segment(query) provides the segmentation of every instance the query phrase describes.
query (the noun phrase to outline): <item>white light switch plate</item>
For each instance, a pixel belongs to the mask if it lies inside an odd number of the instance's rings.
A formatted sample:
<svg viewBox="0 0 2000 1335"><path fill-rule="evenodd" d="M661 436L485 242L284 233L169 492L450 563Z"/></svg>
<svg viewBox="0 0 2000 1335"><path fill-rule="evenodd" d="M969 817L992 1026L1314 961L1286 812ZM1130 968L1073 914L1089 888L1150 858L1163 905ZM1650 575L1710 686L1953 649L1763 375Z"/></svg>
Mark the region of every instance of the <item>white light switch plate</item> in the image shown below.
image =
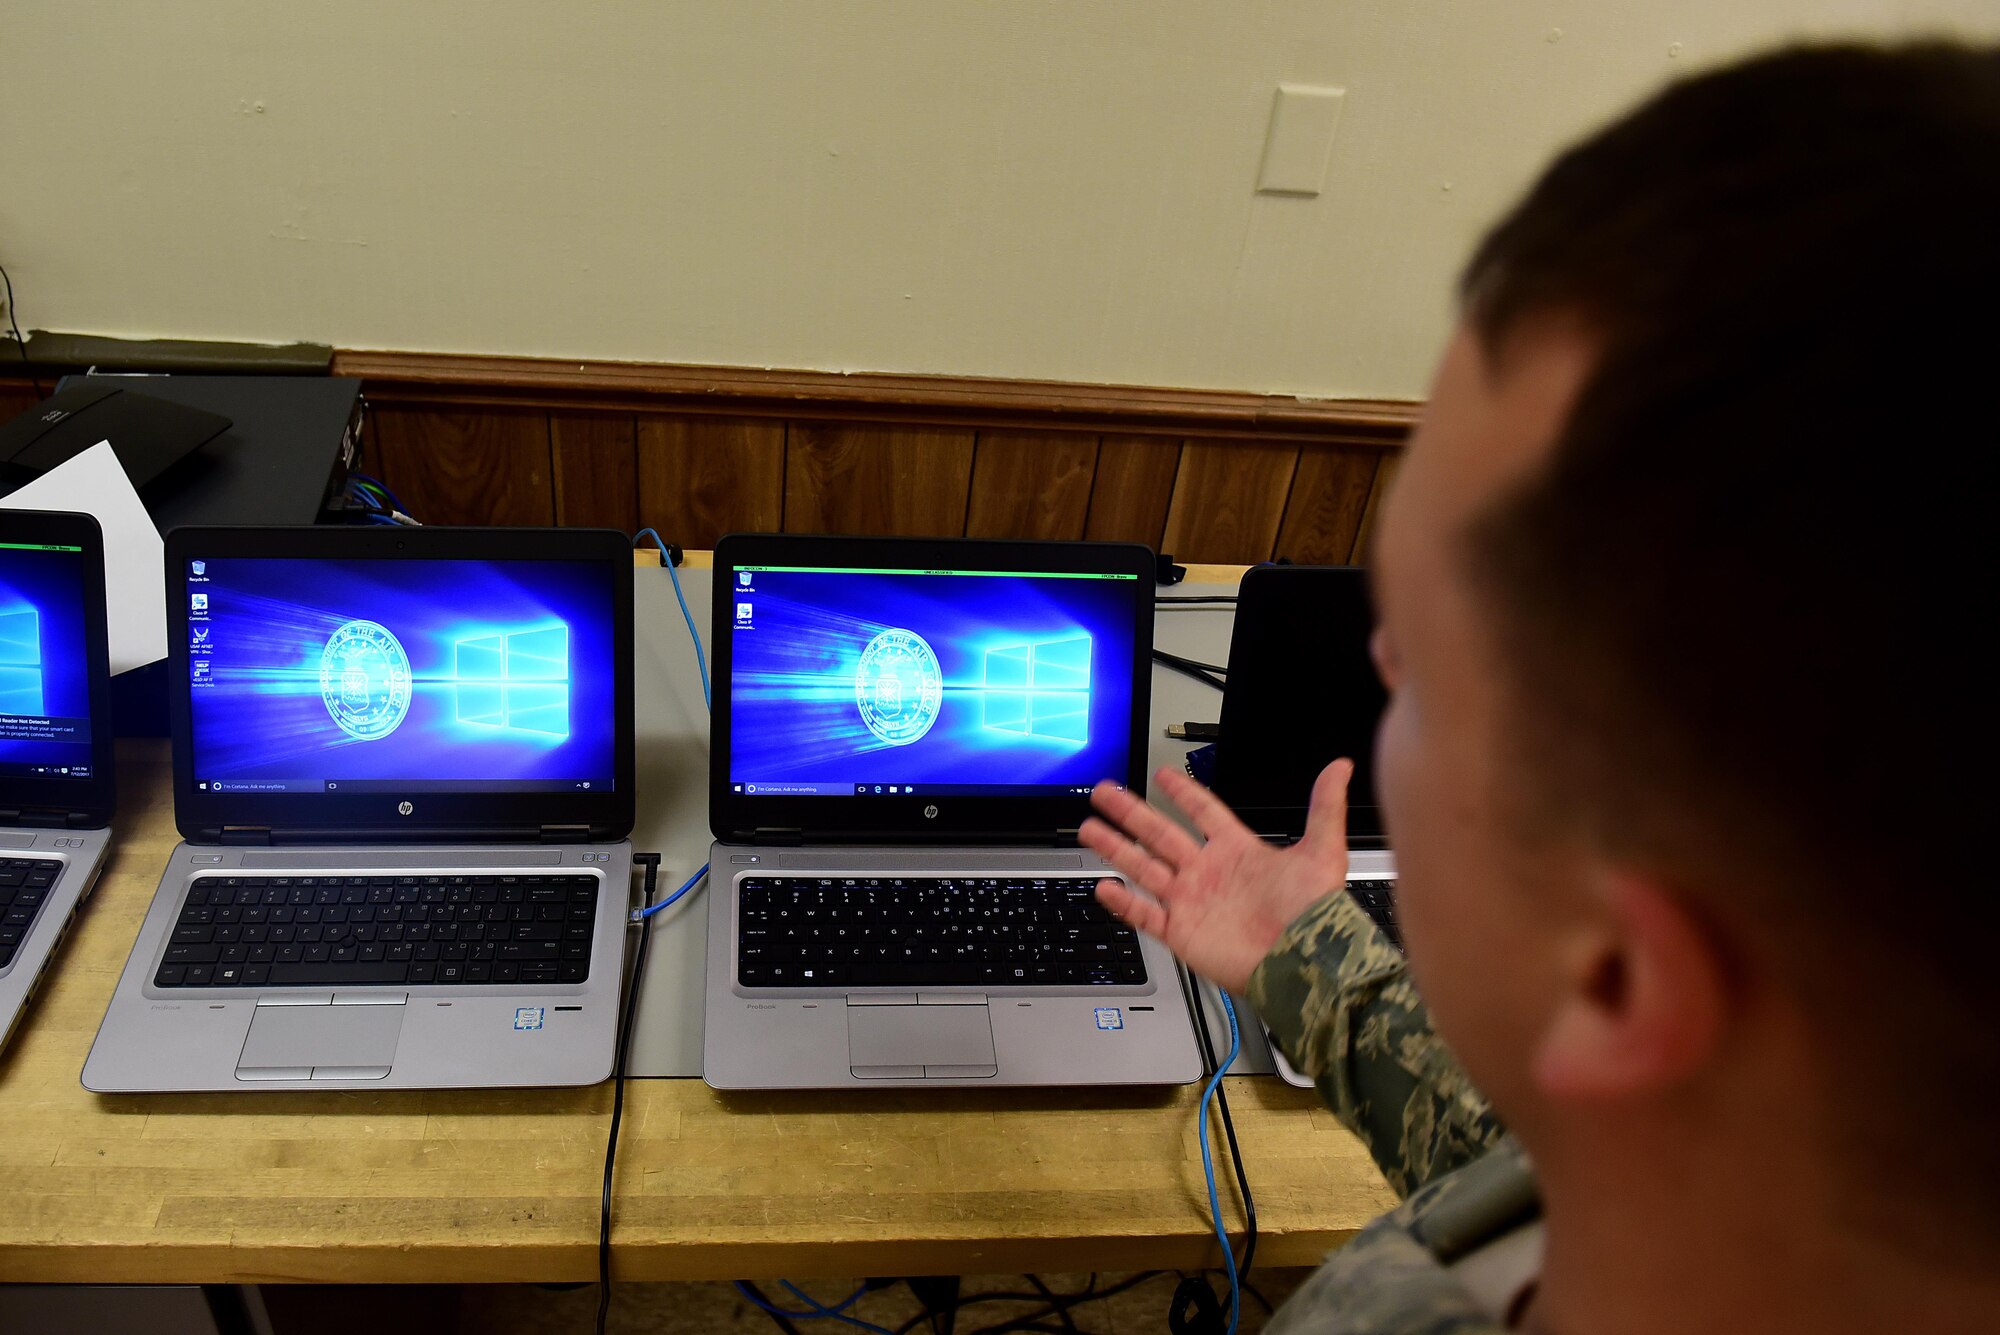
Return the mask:
<svg viewBox="0 0 2000 1335"><path fill-rule="evenodd" d="M1281 83L1276 90L1257 188L1260 193L1315 196L1321 194L1346 92L1340 88Z"/></svg>

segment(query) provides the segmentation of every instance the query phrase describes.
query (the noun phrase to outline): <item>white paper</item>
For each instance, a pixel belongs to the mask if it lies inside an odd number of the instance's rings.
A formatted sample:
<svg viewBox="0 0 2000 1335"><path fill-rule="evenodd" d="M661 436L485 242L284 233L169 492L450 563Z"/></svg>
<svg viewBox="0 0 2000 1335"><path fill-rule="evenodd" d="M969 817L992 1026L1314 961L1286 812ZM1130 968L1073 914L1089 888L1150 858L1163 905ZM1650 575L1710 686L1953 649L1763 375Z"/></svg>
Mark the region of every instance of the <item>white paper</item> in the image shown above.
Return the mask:
<svg viewBox="0 0 2000 1335"><path fill-rule="evenodd" d="M0 499L0 508L88 512L97 518L104 535L110 670L114 675L163 658L166 653L166 621L163 542L156 527L107 439Z"/></svg>

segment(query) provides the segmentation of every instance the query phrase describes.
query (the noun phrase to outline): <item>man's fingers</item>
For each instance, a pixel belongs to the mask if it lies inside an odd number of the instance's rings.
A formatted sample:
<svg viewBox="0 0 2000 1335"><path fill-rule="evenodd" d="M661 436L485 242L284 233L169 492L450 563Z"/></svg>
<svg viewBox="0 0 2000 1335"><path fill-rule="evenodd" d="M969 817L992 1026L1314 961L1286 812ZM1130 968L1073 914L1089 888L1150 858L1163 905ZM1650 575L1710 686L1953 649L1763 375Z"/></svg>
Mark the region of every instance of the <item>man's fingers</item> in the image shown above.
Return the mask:
<svg viewBox="0 0 2000 1335"><path fill-rule="evenodd" d="M1149 804L1114 784L1102 781L1092 791L1092 803L1103 816L1170 866L1182 867L1199 852L1199 846L1185 830Z"/></svg>
<svg viewBox="0 0 2000 1335"><path fill-rule="evenodd" d="M1347 792L1354 770L1354 761L1342 757L1326 766L1316 780L1312 791L1306 824L1300 843L1317 851L1333 847L1345 850L1347 841Z"/></svg>
<svg viewBox="0 0 2000 1335"><path fill-rule="evenodd" d="M1092 816L1078 830L1079 842L1102 856L1118 870L1156 897L1170 896L1174 871L1169 865L1149 855L1145 849L1102 820Z"/></svg>
<svg viewBox="0 0 2000 1335"><path fill-rule="evenodd" d="M1160 788L1190 819L1206 838L1212 841L1233 833L1248 833L1248 829L1238 817L1206 788L1182 772L1163 766L1156 772L1155 779Z"/></svg>
<svg viewBox="0 0 2000 1335"><path fill-rule="evenodd" d="M1148 935L1164 939L1168 912L1158 902L1139 894L1123 881L1112 878L1103 878L1097 884L1097 897L1104 906L1122 921Z"/></svg>

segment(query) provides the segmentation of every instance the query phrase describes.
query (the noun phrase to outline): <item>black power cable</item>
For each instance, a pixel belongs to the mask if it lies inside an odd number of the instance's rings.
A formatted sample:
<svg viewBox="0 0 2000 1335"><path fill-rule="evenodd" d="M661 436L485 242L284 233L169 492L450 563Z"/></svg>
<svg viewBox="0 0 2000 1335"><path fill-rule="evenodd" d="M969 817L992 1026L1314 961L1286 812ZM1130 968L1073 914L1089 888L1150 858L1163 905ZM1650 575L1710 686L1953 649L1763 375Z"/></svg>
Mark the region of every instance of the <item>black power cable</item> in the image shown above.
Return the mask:
<svg viewBox="0 0 2000 1335"><path fill-rule="evenodd" d="M595 1328L598 1335L605 1335L611 1295L610 1258L614 1166L625 1091L627 1057L636 1013L636 1003L643 979L650 936L651 914L638 918L639 940L631 979L625 998L614 1065L614 1102L607 1139L601 1203L599 1255L599 1298ZM655 893L660 860L658 853L640 853L633 855L633 864L645 867L643 892L644 906L650 908Z"/></svg>
<svg viewBox="0 0 2000 1335"><path fill-rule="evenodd" d="M1058 1297L1040 1277L1032 1273L1026 1276L1031 1286L1049 1302L1065 1335L1082 1335L1066 1307L1060 1305Z"/></svg>
<svg viewBox="0 0 2000 1335"><path fill-rule="evenodd" d="M1152 652L1153 660L1164 666L1200 681L1219 690L1226 690L1226 684L1221 674L1226 674L1226 668L1189 659L1155 648Z"/></svg>
<svg viewBox="0 0 2000 1335"><path fill-rule="evenodd" d="M1155 598L1156 605L1232 605L1238 602L1238 595L1194 595L1192 596L1168 596Z"/></svg>
<svg viewBox="0 0 2000 1335"><path fill-rule="evenodd" d="M0 265L0 285L4 285L5 299L9 323L22 361L30 376L38 400L47 397L37 370L27 350L25 339L21 332L16 314L16 306L11 281L4 267Z"/></svg>
<svg viewBox="0 0 2000 1335"><path fill-rule="evenodd" d="M1010 1335L1014 1332L1031 1331L1048 1331L1068 1335L1063 1327L1043 1325L1051 1316L1064 1320L1073 1308L1115 1296L1168 1273L1163 1271L1143 1271L1100 1289L1094 1274L1084 1290L1070 1294L1053 1294L1042 1309L999 1323L976 1329L970 1335ZM969 1296L954 1305L953 1311L977 1303L996 1301L1037 1301L1040 1295L1019 1293L988 1293ZM897 1335L904 1335L925 1317L919 1317L900 1329ZM1044 1288L1036 1277L1029 1276L1030 1283Z"/></svg>

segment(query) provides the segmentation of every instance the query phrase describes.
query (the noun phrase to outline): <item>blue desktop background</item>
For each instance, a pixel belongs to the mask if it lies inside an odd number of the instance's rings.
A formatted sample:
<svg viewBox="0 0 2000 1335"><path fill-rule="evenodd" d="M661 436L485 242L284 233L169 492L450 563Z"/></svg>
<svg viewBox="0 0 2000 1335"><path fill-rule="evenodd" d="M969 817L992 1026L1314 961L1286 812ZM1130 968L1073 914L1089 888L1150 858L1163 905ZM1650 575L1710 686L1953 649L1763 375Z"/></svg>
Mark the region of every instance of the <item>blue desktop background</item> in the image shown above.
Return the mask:
<svg viewBox="0 0 2000 1335"><path fill-rule="evenodd" d="M612 578L598 566L577 562L268 559L224 558L188 563L186 592L208 595L207 621L189 621L191 677L205 646L212 686L189 686L196 781L473 780L548 781L554 787L586 780L609 789L615 781ZM457 678L460 643L559 625L567 626L567 730L503 726L508 720L467 721L489 711L490 686L476 705ZM413 686L407 713L391 733L376 740L357 740L334 721L320 687L320 665L328 639L340 626L357 619L376 622L397 637L408 659Z"/></svg>
<svg viewBox="0 0 2000 1335"><path fill-rule="evenodd" d="M735 601L752 606L749 622L731 621L730 783L1017 785L1088 785L1104 778L1126 778L1132 701L1134 599L1152 593L1140 580L753 571L751 584L731 589ZM982 698L990 651L1026 643L1073 642L1083 635L1090 637L1087 727L1065 726L1060 737L996 728ZM944 688L938 715L927 733L913 743L890 744L869 729L856 702L855 675L864 649L877 634L888 629L910 630L925 639L939 660Z"/></svg>
<svg viewBox="0 0 2000 1335"><path fill-rule="evenodd" d="M43 717L73 720L78 730L75 742L0 736L0 765L89 766L92 758L82 553L0 549L0 718ZM15 731L0 721L0 735Z"/></svg>

